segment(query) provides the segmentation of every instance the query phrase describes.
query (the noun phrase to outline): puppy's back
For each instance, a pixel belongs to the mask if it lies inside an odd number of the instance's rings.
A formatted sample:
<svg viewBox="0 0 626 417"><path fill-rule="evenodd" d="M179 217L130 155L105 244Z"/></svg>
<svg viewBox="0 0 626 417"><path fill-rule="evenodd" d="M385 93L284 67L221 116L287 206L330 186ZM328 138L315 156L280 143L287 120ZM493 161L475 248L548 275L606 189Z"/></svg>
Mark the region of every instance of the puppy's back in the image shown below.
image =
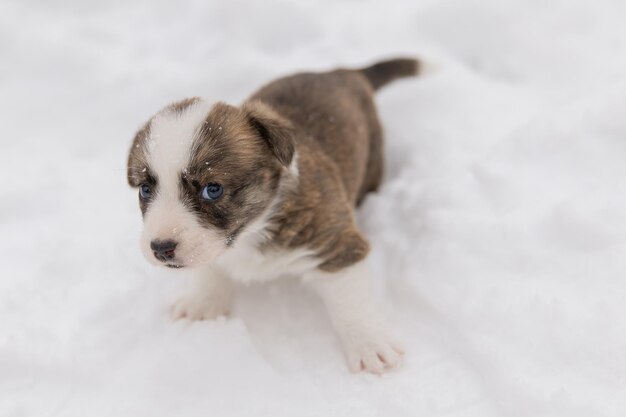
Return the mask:
<svg viewBox="0 0 626 417"><path fill-rule="evenodd" d="M259 100L271 106L282 115L292 121L303 135L298 137L298 141L313 140L329 158L336 163L341 174L345 189L351 201L355 203L360 200L365 193L377 188L382 172L382 132L373 98L375 90L397 78L416 74L418 67L417 61L410 59L398 59L378 63L364 69L342 69L321 73L301 73L278 79L268 84L251 96L249 100Z"/></svg>

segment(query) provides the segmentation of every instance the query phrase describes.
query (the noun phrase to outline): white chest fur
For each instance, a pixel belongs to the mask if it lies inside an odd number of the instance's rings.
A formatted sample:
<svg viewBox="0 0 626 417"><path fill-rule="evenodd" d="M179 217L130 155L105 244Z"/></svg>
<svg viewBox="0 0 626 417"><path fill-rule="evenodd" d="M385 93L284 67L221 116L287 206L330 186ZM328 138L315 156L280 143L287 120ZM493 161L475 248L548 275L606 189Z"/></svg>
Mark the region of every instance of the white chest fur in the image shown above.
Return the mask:
<svg viewBox="0 0 626 417"><path fill-rule="evenodd" d="M261 251L255 246L245 243L228 250L217 262L221 269L232 279L242 283L262 282L285 276L299 276L316 267L320 261L313 256L311 251L304 249L286 250L268 249Z"/></svg>

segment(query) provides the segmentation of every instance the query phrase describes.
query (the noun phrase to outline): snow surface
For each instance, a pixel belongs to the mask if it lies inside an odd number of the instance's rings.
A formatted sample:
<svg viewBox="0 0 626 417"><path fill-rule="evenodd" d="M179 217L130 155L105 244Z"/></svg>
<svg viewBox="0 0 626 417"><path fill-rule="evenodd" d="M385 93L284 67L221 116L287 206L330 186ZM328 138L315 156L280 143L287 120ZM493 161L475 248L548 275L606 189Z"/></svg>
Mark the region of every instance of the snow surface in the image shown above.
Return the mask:
<svg viewBox="0 0 626 417"><path fill-rule="evenodd" d="M626 1L503 0L271 2L213 1L168 2L4 0L0 5L0 179L0 416L534 416L626 416L626 60ZM136 127L167 102L196 94L237 104L265 81L299 70L362 64L398 54L418 55L436 63L440 72L421 79L399 82L380 93L378 103L387 134L387 178L381 192L368 198L358 216L374 246L370 261L379 298L408 351L403 368L382 377L349 374L320 302L293 280L241 289L232 318L189 324L168 320L168 305L182 292L188 276L151 267L140 255L138 240L141 223L135 194L125 183L125 155Z"/></svg>

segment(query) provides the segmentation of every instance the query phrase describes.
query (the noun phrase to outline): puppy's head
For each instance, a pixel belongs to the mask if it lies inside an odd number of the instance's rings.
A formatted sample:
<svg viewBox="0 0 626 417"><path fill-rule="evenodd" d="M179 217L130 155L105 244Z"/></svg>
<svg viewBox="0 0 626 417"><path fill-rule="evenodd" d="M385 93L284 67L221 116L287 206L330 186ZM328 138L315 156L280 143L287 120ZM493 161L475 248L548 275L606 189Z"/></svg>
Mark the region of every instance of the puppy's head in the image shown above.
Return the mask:
<svg viewBox="0 0 626 417"><path fill-rule="evenodd" d="M170 105L153 116L135 136L129 155L127 176L130 185L138 189L139 204L144 221L141 243L143 253L150 262L174 268L198 266L210 262L236 244L238 236L271 205L278 191L280 180L292 161L294 153L293 131L291 125L268 107L259 102L248 102L240 108L220 103L211 106L197 97Z"/></svg>

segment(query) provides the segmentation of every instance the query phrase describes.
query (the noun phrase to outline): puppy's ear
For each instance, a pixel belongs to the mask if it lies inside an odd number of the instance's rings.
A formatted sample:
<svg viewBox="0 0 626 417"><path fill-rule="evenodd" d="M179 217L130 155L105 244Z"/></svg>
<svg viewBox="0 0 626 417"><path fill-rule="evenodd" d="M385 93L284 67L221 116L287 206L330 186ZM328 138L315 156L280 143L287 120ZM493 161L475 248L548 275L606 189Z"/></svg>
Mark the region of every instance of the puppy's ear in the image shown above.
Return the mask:
<svg viewBox="0 0 626 417"><path fill-rule="evenodd" d="M129 153L127 160L127 178L128 184L132 187L138 187L142 179L143 179L147 164L144 151L145 143L150 133L150 125L151 121L148 121L135 135Z"/></svg>
<svg viewBox="0 0 626 417"><path fill-rule="evenodd" d="M282 117L267 105L259 101L251 101L243 104L242 109L251 125L266 142L282 165L287 166L291 163L295 151L294 136L295 131L293 125L287 120Z"/></svg>

